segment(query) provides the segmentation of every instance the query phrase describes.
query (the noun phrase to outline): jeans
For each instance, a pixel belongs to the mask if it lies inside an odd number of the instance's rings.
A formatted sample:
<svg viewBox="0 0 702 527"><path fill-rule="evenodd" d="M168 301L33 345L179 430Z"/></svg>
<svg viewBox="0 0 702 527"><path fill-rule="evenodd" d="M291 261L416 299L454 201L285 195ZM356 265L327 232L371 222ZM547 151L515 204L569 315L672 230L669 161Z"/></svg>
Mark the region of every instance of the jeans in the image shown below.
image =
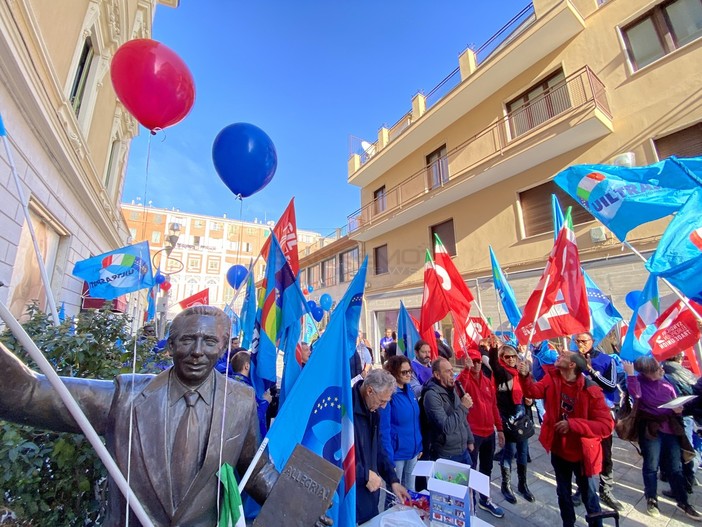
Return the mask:
<svg viewBox="0 0 702 527"><path fill-rule="evenodd" d="M573 462L567 461L552 453L551 458L552 465L554 469L556 480L558 503L560 509L563 527L574 527L576 518L572 497L572 480L575 475L576 484L581 494L583 504L589 514L601 511L597 490L598 476L586 477L580 462ZM589 527L603 527L602 519L588 522Z"/></svg>
<svg viewBox="0 0 702 527"><path fill-rule="evenodd" d="M407 460L395 460L395 471L402 485L409 490L415 491L415 478L412 474L418 459L416 455L414 458Z"/></svg>
<svg viewBox="0 0 702 527"><path fill-rule="evenodd" d="M657 437L651 438L646 437L645 427L640 430L639 444L643 458L642 474L644 486L644 494L647 499L657 498L657 474L660 465L667 474L672 491L678 504L688 504L688 498L682 473L681 452L681 439L677 436L659 431Z"/></svg>
<svg viewBox="0 0 702 527"><path fill-rule="evenodd" d="M471 458L467 449L460 454L448 455L442 455L438 457L445 459L472 466Z"/></svg>
<svg viewBox="0 0 702 527"><path fill-rule="evenodd" d="M517 442L505 442L502 452L501 466L503 466L511 469L512 463L512 459L516 457L517 465L526 465L528 461L527 459L528 455L528 439ZM516 456L514 455L516 450Z"/></svg>
<svg viewBox="0 0 702 527"><path fill-rule="evenodd" d="M495 432L488 436L479 436L474 434L475 443L474 444L474 449L470 453L473 468L479 466L479 471L489 477L490 479L492 470L495 447ZM485 499L489 497L481 494L481 498Z"/></svg>

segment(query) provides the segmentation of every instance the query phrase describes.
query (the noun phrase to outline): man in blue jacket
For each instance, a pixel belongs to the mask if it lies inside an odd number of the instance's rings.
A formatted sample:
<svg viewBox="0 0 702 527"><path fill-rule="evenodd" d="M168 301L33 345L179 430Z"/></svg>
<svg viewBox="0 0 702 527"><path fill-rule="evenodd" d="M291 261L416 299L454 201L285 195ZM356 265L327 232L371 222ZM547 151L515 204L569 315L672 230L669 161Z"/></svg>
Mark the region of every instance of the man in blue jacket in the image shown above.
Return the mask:
<svg viewBox="0 0 702 527"><path fill-rule="evenodd" d="M575 341L580 355L586 359L588 367L584 374L597 384L602 390L605 396L605 400L610 404L611 397L607 397L618 389L616 365L610 356L595 347L592 334L587 332L575 335ZM612 493L613 482L612 435L601 441L602 451L602 469L600 475L599 491L600 501L612 509L620 511L624 510L623 504L614 497ZM578 502L578 496L573 500Z"/></svg>
<svg viewBox="0 0 702 527"><path fill-rule="evenodd" d="M390 373L384 370L372 370L363 381L355 384L352 388L354 411L354 428L356 471L356 522L361 524L378 515L379 492L383 479L391 488L393 493L402 501L410 499L407 491L399 482L394 467L381 443L379 416L377 409L385 407L391 398L396 386L396 381Z"/></svg>

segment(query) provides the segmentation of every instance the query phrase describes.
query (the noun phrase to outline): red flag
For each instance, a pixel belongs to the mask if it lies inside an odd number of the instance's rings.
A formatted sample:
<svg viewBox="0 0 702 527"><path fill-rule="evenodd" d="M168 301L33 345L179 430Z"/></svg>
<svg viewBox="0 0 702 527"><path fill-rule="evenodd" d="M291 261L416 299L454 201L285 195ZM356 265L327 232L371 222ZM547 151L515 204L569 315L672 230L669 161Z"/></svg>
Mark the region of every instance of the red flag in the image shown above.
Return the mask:
<svg viewBox="0 0 702 527"><path fill-rule="evenodd" d="M424 272L424 287L422 305L420 313L420 335L422 339L429 343L431 350L431 355L432 361L438 357L438 350L434 333L433 325L437 322L441 321L449 312L449 306L446 300L439 278L435 270L428 249L426 253Z"/></svg>
<svg viewBox="0 0 702 527"><path fill-rule="evenodd" d="M700 332L695 315L682 301L678 300L659 316L655 323L657 330L648 341L651 346L652 354L657 360L662 361L680 353L695 345L700 338ZM702 312L702 306L691 301L690 303L696 311Z"/></svg>
<svg viewBox="0 0 702 527"><path fill-rule="evenodd" d="M469 315L473 296L458 270L455 266L439 237L435 233L435 259L434 268L441 282L442 289L454 321L454 336L460 337L454 342L461 342L461 336L475 331L470 326ZM470 346L470 337L467 343L454 347L456 358L462 358Z"/></svg>
<svg viewBox="0 0 702 527"><path fill-rule="evenodd" d="M194 306L203 305L209 305L209 287L179 302L179 305L184 309Z"/></svg>
<svg viewBox="0 0 702 527"><path fill-rule="evenodd" d="M526 344L536 321L532 341L538 342L552 338L590 331L590 314L585 283L581 268L575 235L569 227L570 217L568 213L550 255L543 274L536 288L529 298L523 311L523 316L515 331L519 344ZM537 310L543 294L543 299L537 316Z"/></svg>
<svg viewBox="0 0 702 527"><path fill-rule="evenodd" d="M294 197L293 197L273 229L273 232L279 241L283 254L290 265L294 275L297 276L299 269L299 259L297 243L297 237L296 220L294 204ZM261 257L267 260L270 243L270 235L261 250Z"/></svg>
<svg viewBox="0 0 702 527"><path fill-rule="evenodd" d="M488 324L482 317L478 316L479 317L469 317L465 326L465 341L461 344L461 335L457 327L454 332L454 350L471 349L478 349L479 347L480 340L489 337L491 333Z"/></svg>

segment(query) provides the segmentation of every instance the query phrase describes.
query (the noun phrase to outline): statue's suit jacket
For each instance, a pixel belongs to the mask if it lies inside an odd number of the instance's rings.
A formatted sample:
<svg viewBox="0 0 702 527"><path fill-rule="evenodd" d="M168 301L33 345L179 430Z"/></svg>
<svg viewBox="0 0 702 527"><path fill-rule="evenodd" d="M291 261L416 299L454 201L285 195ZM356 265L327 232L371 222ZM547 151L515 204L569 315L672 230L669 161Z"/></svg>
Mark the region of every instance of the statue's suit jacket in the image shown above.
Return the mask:
<svg viewBox="0 0 702 527"><path fill-rule="evenodd" d="M217 524L217 493L220 444L223 436L222 461L230 464L242 475L254 457L260 442L256 404L253 391L241 383L230 381L215 371L214 402L204 462L181 503L176 508L172 501L169 450L174 438L168 436L167 417L169 370L157 375L120 375L114 381L62 378L98 433L105 436L107 446L123 473L127 474L130 413L133 412L131 467L130 485L156 527L174 526L211 527ZM13 357L0 356L0 366L9 374L0 385L0 418L51 430L81 433L79 428L47 380L28 369ZM264 500L277 477L277 473L265 454L259 461L246 487L247 492L258 501ZM106 527L120 527L125 525L125 500L114 482L110 479L108 516L102 524ZM132 513L129 525L141 525Z"/></svg>

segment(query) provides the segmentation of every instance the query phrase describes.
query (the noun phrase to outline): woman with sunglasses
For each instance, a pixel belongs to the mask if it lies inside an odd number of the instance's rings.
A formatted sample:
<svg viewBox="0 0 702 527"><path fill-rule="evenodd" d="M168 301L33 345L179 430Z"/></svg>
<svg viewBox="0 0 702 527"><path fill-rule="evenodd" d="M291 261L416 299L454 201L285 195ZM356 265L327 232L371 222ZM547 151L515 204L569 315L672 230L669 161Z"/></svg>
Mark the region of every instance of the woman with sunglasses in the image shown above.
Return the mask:
<svg viewBox="0 0 702 527"><path fill-rule="evenodd" d="M493 375L497 396L497 405L503 424L509 421L513 422L525 415L524 398L517 369L518 363L518 352L513 346L503 345L498 348L499 342L493 335L490 339L489 360ZM512 461L516 454L518 481L518 490L525 500L534 502L535 498L528 488L527 482L528 438L519 440L505 433L505 441L500 462L502 480L501 491L507 502L514 504L518 501L512 490L511 479Z"/></svg>
<svg viewBox="0 0 702 527"><path fill-rule="evenodd" d="M390 460L394 463L397 476L404 487L410 490L415 491L415 478L412 474L418 459L422 453L422 436L420 431L419 408L414 392L409 385L412 377L412 369L410 359L403 355L390 356L383 368L392 374L396 381L397 386L388 405L380 410L380 422L381 440Z"/></svg>

